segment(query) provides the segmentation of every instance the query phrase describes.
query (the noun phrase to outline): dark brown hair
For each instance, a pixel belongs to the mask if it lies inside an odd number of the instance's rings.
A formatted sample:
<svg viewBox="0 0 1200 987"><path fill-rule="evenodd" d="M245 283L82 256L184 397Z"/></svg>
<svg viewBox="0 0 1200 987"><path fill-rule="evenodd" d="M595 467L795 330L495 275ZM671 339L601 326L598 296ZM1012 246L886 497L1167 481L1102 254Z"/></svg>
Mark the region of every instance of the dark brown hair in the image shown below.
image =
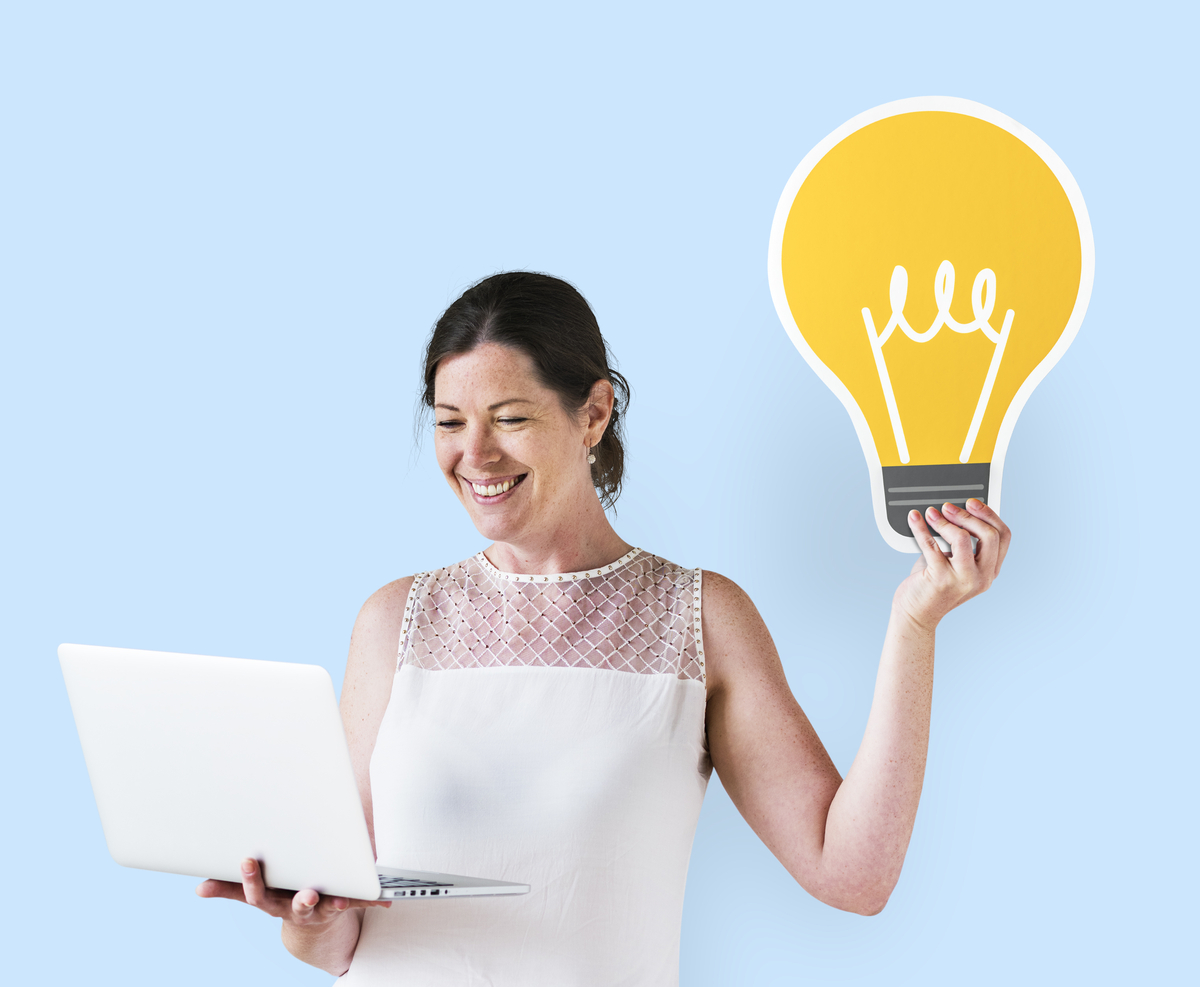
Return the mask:
<svg viewBox="0 0 1200 987"><path fill-rule="evenodd" d="M565 410L574 415L583 407L596 381L606 379L613 385L615 400L611 418L599 444L593 450L592 478L605 508L612 506L620 492L624 472L623 420L630 396L628 382L610 366L610 352L601 334L594 314L583 296L569 283L545 274L515 271L495 274L472 285L446 309L433 328L425 352L422 403L431 410L435 404L434 387L438 366L445 357L466 353L489 341L512 348L531 357L541 383L558 394Z"/></svg>

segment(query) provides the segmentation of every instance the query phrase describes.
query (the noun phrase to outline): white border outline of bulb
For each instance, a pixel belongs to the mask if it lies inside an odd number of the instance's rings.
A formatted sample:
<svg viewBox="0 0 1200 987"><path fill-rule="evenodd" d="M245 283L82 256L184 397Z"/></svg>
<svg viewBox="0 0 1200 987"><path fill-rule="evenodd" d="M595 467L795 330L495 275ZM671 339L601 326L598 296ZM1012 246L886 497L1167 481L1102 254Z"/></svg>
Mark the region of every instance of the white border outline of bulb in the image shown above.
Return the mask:
<svg viewBox="0 0 1200 987"><path fill-rule="evenodd" d="M922 343L934 338L943 326L964 334L979 330L996 345L959 458L962 463L968 462L987 406L1013 321L1015 311L1008 309L999 334L991 327L989 320L995 305L996 275L990 268L984 268L975 276L972 291L973 322L960 324L948 312L954 296L955 272L950 260L943 260L935 274L934 287L937 316L929 329L921 333L913 330L903 314L907 298L908 278L906 269L900 265L894 268L889 285L890 317L882 332L876 332L870 308L864 307L861 311L874 356L900 460L906 465L910 459L902 425L882 348L897 327L914 342Z"/></svg>
<svg viewBox="0 0 1200 987"><path fill-rule="evenodd" d="M1072 207L1080 238L1081 260L1080 283L1073 309L1057 342L1017 390L1000 425L991 462L988 502L993 509L1000 510L1003 463L1018 416L1034 390L1073 342L1086 313L1094 281L1095 254L1092 227L1080 188L1066 165L1048 145L1027 128L991 107L964 98L945 96L920 96L889 102L860 113L831 132L806 154L787 181L774 214L768 249L768 280L776 311L793 344L825 385L836 395L850 415L868 465L875 518L879 532L887 544L898 551L915 554L921 551L914 538L896 533L887 520L882 465L868 424L854 397L836 375L819 359L802 335L787 303L782 270L782 242L787 219L797 193L817 163L836 145L859 129L892 116L925 111L957 113L978 118L1009 132L1032 149L1050 169L1062 187ZM944 552L949 546L938 538Z"/></svg>

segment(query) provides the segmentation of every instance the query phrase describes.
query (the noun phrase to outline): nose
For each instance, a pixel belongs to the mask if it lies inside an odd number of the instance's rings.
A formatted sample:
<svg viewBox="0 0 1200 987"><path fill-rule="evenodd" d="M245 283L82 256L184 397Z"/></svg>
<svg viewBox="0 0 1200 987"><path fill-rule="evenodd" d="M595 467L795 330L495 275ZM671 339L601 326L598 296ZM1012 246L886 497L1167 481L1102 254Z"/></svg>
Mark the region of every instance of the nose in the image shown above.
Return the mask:
<svg viewBox="0 0 1200 987"><path fill-rule="evenodd" d="M495 441L495 436L491 429L482 426L468 428L464 450L464 462L473 469L483 469L499 461L501 457L500 451Z"/></svg>

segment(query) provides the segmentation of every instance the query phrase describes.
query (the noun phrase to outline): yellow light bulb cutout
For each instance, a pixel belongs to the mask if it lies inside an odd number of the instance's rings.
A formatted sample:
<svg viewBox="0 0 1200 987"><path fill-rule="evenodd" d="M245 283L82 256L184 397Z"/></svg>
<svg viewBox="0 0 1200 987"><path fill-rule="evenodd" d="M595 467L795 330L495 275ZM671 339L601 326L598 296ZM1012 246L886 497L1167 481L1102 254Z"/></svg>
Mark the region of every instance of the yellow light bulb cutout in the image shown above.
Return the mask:
<svg viewBox="0 0 1200 987"><path fill-rule="evenodd" d="M875 519L885 542L901 551L919 551L908 527L908 511L976 497L999 509L1003 462L1016 420L1029 395L1074 339L1086 311L1094 275L1094 250L1089 218L1078 186L1058 155L1026 128L987 106L953 97L922 97L879 106L850 120L819 143L794 171L779 201L771 234L767 272L777 312L800 353L843 403L853 420L870 472Z"/></svg>
<svg viewBox="0 0 1200 987"><path fill-rule="evenodd" d="M955 321L948 310L954 295L955 271L948 260L941 263L935 276L934 291L938 309L937 316L932 326L923 332L914 331L903 315L908 285L907 271L899 265L893 270L890 287L891 317L881 332L876 332L870 308L863 308L862 313L872 348L894 435L900 462L907 464L910 458L882 348L893 331L898 328L909 338L916 342L924 342L935 337L943 325L961 334L979 330L996 345L959 459L963 463L968 462L994 383L1015 313L1010 309L1005 315L1003 325L999 332L993 329L989 320L994 304L996 285L995 273L989 269L982 270L976 277L972 292L973 321L965 324Z"/></svg>

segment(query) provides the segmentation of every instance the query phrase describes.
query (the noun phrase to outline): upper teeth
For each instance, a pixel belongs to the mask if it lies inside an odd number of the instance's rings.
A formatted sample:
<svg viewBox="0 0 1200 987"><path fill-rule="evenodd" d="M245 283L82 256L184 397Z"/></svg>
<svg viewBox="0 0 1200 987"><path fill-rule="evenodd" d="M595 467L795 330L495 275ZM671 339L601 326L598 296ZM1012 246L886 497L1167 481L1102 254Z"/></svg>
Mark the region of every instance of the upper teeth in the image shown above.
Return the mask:
<svg viewBox="0 0 1200 987"><path fill-rule="evenodd" d="M507 491L514 485L515 480L506 480L499 484L481 484L472 482L472 488L478 495L491 497Z"/></svg>

